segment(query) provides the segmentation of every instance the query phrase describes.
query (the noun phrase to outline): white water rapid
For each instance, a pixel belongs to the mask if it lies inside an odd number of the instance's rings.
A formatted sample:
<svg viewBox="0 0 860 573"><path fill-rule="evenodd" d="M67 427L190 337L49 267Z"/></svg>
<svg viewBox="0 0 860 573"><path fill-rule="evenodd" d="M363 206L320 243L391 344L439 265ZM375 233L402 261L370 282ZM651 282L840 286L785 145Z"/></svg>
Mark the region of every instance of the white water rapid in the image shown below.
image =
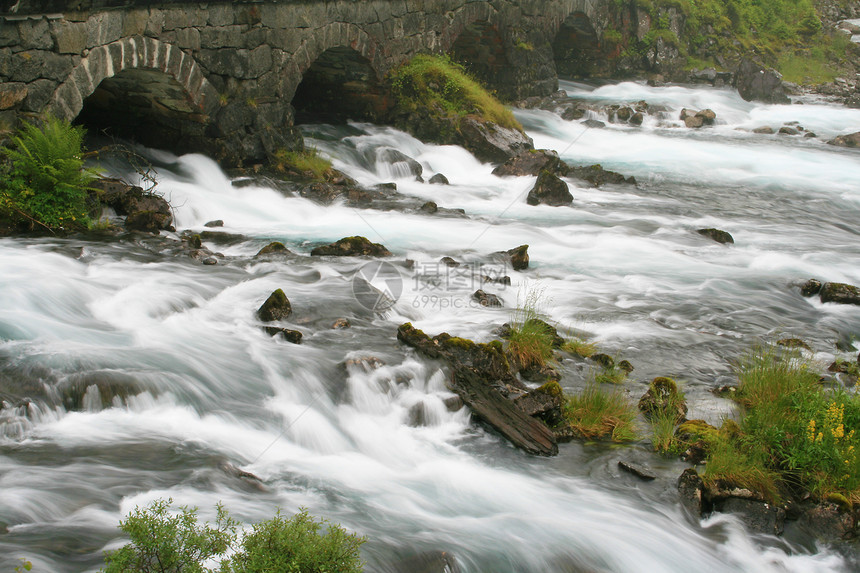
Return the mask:
<svg viewBox="0 0 860 573"><path fill-rule="evenodd" d="M362 553L368 573L398 571L398 561L423 552L449 552L466 572L851 571L860 566L853 547L819 545L790 528L782 538L747 533L735 516L717 515L700 522L684 514L674 486L685 464L651 454L647 435L632 445L564 443L557 458L530 457L470 420L467 411L448 412L444 372L396 342L396 326L408 320L425 331L488 340L529 292L541 292L542 309L553 322L589 334L604 352L632 361L635 369L627 386L634 401L657 374L682 379L694 417L718 423L732 408L709 389L732 381L731 362L758 340L794 335L808 342L824 365L841 349L856 356L860 309L802 298L796 284L811 277L860 285L860 152L826 145L833 136L860 130L860 111L819 103L779 106L747 103L728 90L619 84L599 88L565 82L568 92L595 103L650 102L667 108L664 119L648 116L641 128L611 124L596 130L541 110L515 112L538 148L557 149L571 165L596 164L636 177L638 184L591 188L571 178L572 207L528 206L524 199L535 177L500 178L461 148L424 144L394 129L363 124L307 127L307 140L363 186L394 182L408 199L385 209L357 209L340 202L326 206L256 183L235 186L214 162L202 156L151 152L159 164L159 190L174 204L177 230L205 231L204 222L223 218L227 240L204 234L204 245L225 255L214 267L168 253L170 238L0 238L0 462L0 568L8 572L25 557L39 573L97 571L104 551L125 543L116 525L133 507L167 496L212 518L217 501L246 524L304 507L367 537ZM352 277L367 260L308 257L312 247L357 234L385 245L402 265L402 292L393 308L378 316L354 299ZM522 273L507 269L512 285L484 284L471 276L446 274L441 284L431 282L446 255L477 269L489 254L528 243L532 266ZM271 338L261 330L254 312L274 289L282 287L293 305L292 326L305 334L300 346ZM425 179L441 171L451 185L419 184L399 166L376 161L382 147L398 150L422 164ZM715 110L718 125L693 131L677 120L681 107ZM564 359L562 385L574 393L591 373L582 362ZM617 470L619 459L649 464L661 477L647 484ZM253 255L272 239L282 241L296 255L282 260L254 260ZM752 128L778 127L793 121L818 137L753 134ZM477 287L500 296L505 308L484 308L469 301ZM720 245L694 232L706 226L731 232L735 245ZM344 360L375 356L386 365L368 373ZM228 463L261 477L262 489L222 469ZM466 214L424 213L416 207L430 200ZM350 319L351 329L329 328L341 316ZM423 423L409 424L422 403Z"/></svg>

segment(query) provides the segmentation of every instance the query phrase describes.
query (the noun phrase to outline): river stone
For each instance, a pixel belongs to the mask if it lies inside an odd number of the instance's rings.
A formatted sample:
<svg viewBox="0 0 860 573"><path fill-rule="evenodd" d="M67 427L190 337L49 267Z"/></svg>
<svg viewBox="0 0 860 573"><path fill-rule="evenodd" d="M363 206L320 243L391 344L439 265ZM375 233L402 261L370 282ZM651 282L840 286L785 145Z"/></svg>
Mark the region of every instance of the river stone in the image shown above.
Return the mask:
<svg viewBox="0 0 860 573"><path fill-rule="evenodd" d="M277 241L273 241L267 245L262 248L256 253L255 258L264 256L269 255L284 255L293 254L286 247L283 243Z"/></svg>
<svg viewBox="0 0 860 573"><path fill-rule="evenodd" d="M429 184L448 185L449 181L445 175L441 173L435 173L428 181Z"/></svg>
<svg viewBox="0 0 860 573"><path fill-rule="evenodd" d="M607 354L603 353L595 353L590 356L589 359L604 368L609 369L615 367L615 362L613 357Z"/></svg>
<svg viewBox="0 0 860 573"><path fill-rule="evenodd" d="M787 96L782 81L782 77L778 72L760 65L749 59L743 59L735 75L734 84L742 98L747 101L761 101L767 103L787 104L791 102Z"/></svg>
<svg viewBox="0 0 860 573"><path fill-rule="evenodd" d="M703 228L696 231L700 235L707 237L721 244L733 244L734 242L732 235L725 231L713 228Z"/></svg>
<svg viewBox="0 0 860 573"><path fill-rule="evenodd" d="M463 139L462 145L474 154L478 160L495 163L501 163L514 156L533 148L533 141L519 130L503 127L491 122L486 122L467 116L460 121L459 128L460 134Z"/></svg>
<svg viewBox="0 0 860 573"><path fill-rule="evenodd" d="M545 170L541 171L534 186L530 191L527 197L527 204L532 205L545 204L551 206L562 206L569 205L573 202L573 197L570 192L567 183L549 171Z"/></svg>
<svg viewBox="0 0 860 573"><path fill-rule="evenodd" d="M823 284L819 293L820 299L823 303L832 302L842 304L847 304L860 305L860 288L852 285L841 283L833 283L829 282Z"/></svg>
<svg viewBox="0 0 860 573"><path fill-rule="evenodd" d="M453 555L444 551L429 551L402 559L392 564L390 568L384 569L388 573L460 573L462 571Z"/></svg>
<svg viewBox="0 0 860 573"><path fill-rule="evenodd" d="M681 504L688 511L698 520L702 515L704 507L704 485L702 480L695 468L686 468L678 480L678 488Z"/></svg>
<svg viewBox="0 0 860 573"><path fill-rule="evenodd" d="M271 337L280 336L288 342L295 344L300 344L303 334L299 331L287 328L267 326L263 328Z"/></svg>
<svg viewBox="0 0 860 573"><path fill-rule="evenodd" d="M587 119L581 124L588 128L604 128L606 124L604 122L594 119Z"/></svg>
<svg viewBox="0 0 860 573"><path fill-rule="evenodd" d="M717 509L723 513L731 513L739 517L746 527L753 532L774 535L779 535L783 533L786 514L785 509L771 504L756 500L733 497L729 497L718 505Z"/></svg>
<svg viewBox="0 0 860 573"><path fill-rule="evenodd" d="M856 132L851 134L838 136L826 142L830 145L838 146L843 147L849 147L853 148L860 147L860 132Z"/></svg>
<svg viewBox="0 0 860 573"><path fill-rule="evenodd" d="M564 403L564 396L563 391L557 380L552 380L539 387L515 398L513 403L525 413L531 416L539 416L552 426L561 421L562 417L561 409Z"/></svg>
<svg viewBox="0 0 860 573"><path fill-rule="evenodd" d="M798 521L798 525L809 534L815 538L827 541L852 537L857 525L851 514L841 509L837 503L824 502L807 508L802 512Z"/></svg>
<svg viewBox="0 0 860 573"><path fill-rule="evenodd" d="M762 126L756 128L752 130L753 133L760 134L774 134L775 132L773 128L769 126Z"/></svg>
<svg viewBox="0 0 860 573"><path fill-rule="evenodd" d="M641 126L644 120L644 116L642 112L635 112L630 118L628 122L630 125L637 126Z"/></svg>
<svg viewBox="0 0 860 573"><path fill-rule="evenodd" d="M556 151L543 149L529 150L509 159L504 163L493 170L493 174L500 177L511 176L517 176L538 175L545 171L561 176L566 175L571 168L560 159Z"/></svg>
<svg viewBox="0 0 860 573"><path fill-rule="evenodd" d="M604 169L600 164L593 164L593 165L581 167L575 167L570 170L570 175L585 180L597 188L606 183L613 184L636 184L635 178L631 176L625 178L622 174L609 170Z"/></svg>
<svg viewBox="0 0 860 573"><path fill-rule="evenodd" d="M223 227L224 225L224 221L220 219L216 219L218 220L213 220L208 222L204 224L204 227L211 228L216 228Z"/></svg>
<svg viewBox="0 0 860 573"><path fill-rule="evenodd" d="M331 244L314 248L311 252L311 256L364 256L385 257L392 256L391 252L381 244L372 242L366 238L361 236L352 236L343 238Z"/></svg>
<svg viewBox="0 0 860 573"><path fill-rule="evenodd" d="M815 295L819 293L822 287L822 283L816 279L810 279L801 285L801 292L802 296L806 297L810 297Z"/></svg>
<svg viewBox="0 0 860 573"><path fill-rule="evenodd" d="M472 298L479 303L482 307L503 307L502 303L498 296L494 294L488 293L480 289L473 293Z"/></svg>
<svg viewBox="0 0 860 573"><path fill-rule="evenodd" d="M402 165L404 173L397 173L398 169L395 169L395 175L400 176L410 175L420 177L423 173L423 167L419 162L396 149L390 148L382 148L377 153L377 159L382 162L394 166Z"/></svg>
<svg viewBox="0 0 860 573"><path fill-rule="evenodd" d="M421 206L419 210L429 214L433 214L437 213L438 209L438 205L432 201L428 201Z"/></svg>
<svg viewBox="0 0 860 573"><path fill-rule="evenodd" d="M513 270L521 271L527 269L529 265L528 245L522 245L506 251L506 253L510 258Z"/></svg>
<svg viewBox="0 0 860 573"><path fill-rule="evenodd" d="M645 481L650 481L654 480L659 476L648 468L642 465L627 461L619 461L617 466L621 469Z"/></svg>
<svg viewBox="0 0 860 573"><path fill-rule="evenodd" d="M787 126L782 126L778 131L778 135L790 135L795 136L799 134L799 130L793 127Z"/></svg>
<svg viewBox="0 0 860 573"><path fill-rule="evenodd" d="M257 317L264 322L269 322L281 320L289 317L292 312L291 304L281 288L274 290L257 312Z"/></svg>

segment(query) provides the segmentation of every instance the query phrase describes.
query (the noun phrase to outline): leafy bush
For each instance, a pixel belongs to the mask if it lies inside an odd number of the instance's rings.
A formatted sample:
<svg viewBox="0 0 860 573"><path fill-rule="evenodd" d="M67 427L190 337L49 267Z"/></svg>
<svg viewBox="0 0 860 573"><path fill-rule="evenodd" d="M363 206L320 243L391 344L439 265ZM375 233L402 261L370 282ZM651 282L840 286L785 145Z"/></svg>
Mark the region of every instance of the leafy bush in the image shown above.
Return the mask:
<svg viewBox="0 0 860 573"><path fill-rule="evenodd" d="M242 536L240 547L236 547L239 525L219 503L215 525L199 524L195 508L180 507L178 513L171 511L172 500L157 500L146 508L137 507L119 526L131 538L131 542L118 550L106 553L104 573L215 573L206 563L220 559L219 573L259 573L268 572L303 573L359 573L363 568L358 551L364 539L347 532L340 526L315 519L304 510L288 519L279 512L273 519L254 525L251 531ZM237 549L229 558L225 557L232 549Z"/></svg>
<svg viewBox="0 0 860 573"><path fill-rule="evenodd" d="M426 110L438 110L440 115L456 118L471 114L476 114L501 126L522 131L522 127L506 107L488 92L459 65L446 56L417 55L408 62L392 72L390 78L393 94L399 106L410 111L417 109Z"/></svg>
<svg viewBox="0 0 860 573"><path fill-rule="evenodd" d="M83 147L84 129L53 117L46 117L41 126L26 123L13 138L13 146L2 151L8 162L0 169L0 209L14 220L24 219L52 230L62 228L86 228L90 225L87 202L91 183L97 176L95 172L83 167Z"/></svg>

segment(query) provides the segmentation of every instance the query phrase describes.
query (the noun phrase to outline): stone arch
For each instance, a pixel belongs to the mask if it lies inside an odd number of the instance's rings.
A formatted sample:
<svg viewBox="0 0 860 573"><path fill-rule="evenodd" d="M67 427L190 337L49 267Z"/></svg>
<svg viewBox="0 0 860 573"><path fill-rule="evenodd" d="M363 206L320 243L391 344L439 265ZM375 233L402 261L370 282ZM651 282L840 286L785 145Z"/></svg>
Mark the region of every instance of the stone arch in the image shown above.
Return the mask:
<svg viewBox="0 0 860 573"><path fill-rule="evenodd" d="M169 148L179 152L207 150L206 128L219 102L218 92L206 79L201 68L190 55L175 46L149 37L132 36L93 48L72 71L68 77L55 91L47 110L56 116L102 129L110 128L112 134L133 139L145 144Z"/></svg>
<svg viewBox="0 0 860 573"><path fill-rule="evenodd" d="M296 114L296 124L309 119L339 122L348 119L372 119L383 115L387 106L381 74L381 52L372 38L357 25L342 23L333 23L315 31L303 41L292 62L292 69L288 70L288 96Z"/></svg>
<svg viewBox="0 0 860 573"><path fill-rule="evenodd" d="M572 79L589 77L596 74L600 65L601 55L599 36L589 16L584 11L574 11L563 20L551 44L556 70L559 77Z"/></svg>

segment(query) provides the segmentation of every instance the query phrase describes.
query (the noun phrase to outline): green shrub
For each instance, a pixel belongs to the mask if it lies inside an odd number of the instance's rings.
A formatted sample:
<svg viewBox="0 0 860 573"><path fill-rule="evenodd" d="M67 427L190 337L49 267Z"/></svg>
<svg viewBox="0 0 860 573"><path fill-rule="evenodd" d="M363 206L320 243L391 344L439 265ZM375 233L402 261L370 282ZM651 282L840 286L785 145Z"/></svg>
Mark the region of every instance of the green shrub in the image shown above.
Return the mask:
<svg viewBox="0 0 860 573"><path fill-rule="evenodd" d="M597 382L589 382L582 392L569 398L563 409L565 419L576 432L587 438L609 438L614 441L622 442L636 439L636 433L634 423L637 417L637 412L635 407L620 389L603 390Z"/></svg>
<svg viewBox="0 0 860 573"><path fill-rule="evenodd" d="M97 176L94 171L84 168L83 147L84 129L52 117L46 117L40 126L26 123L12 140L12 147L2 150L7 160L0 174L0 209L14 220L25 220L52 230L63 228L70 229L89 227L88 207L89 185Z"/></svg>
<svg viewBox="0 0 860 573"><path fill-rule="evenodd" d="M419 54L399 68L393 71L390 77L392 91L398 106L408 111L423 110L436 110L440 115L455 118L471 114L480 115L484 120L493 122L501 126L522 131L522 127L510 111L475 80L467 74L463 67L453 61L447 56L434 56Z"/></svg>
<svg viewBox="0 0 860 573"><path fill-rule="evenodd" d="M243 535L237 548L238 524L219 503L215 525L199 524L195 508L180 507L178 513L171 511L172 500L157 500L146 508L137 507L120 525L120 529L131 538L131 542L118 550L106 552L104 573L236 573L284 572L289 573L359 573L363 568L358 551L364 539L349 533L339 526L316 520L304 510L288 519L279 512L270 520L254 525L251 531ZM220 569L210 569L206 564L220 559Z"/></svg>

